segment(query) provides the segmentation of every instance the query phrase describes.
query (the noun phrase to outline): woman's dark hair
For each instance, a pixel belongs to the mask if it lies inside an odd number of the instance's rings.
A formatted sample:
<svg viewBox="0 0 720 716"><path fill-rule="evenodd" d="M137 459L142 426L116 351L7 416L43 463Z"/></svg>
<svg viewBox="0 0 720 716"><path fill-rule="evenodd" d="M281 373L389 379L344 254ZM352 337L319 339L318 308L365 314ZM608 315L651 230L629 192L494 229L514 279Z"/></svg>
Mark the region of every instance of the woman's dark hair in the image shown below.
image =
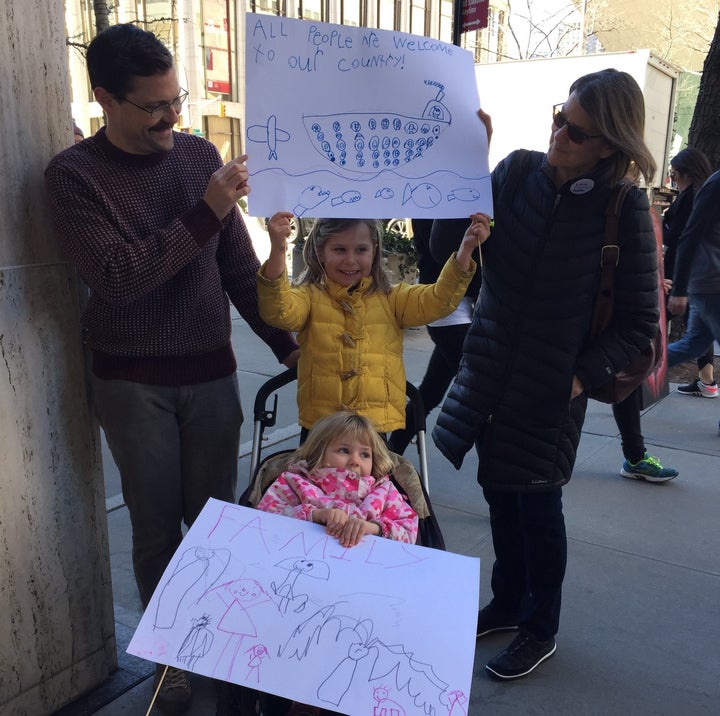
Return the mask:
<svg viewBox="0 0 720 716"><path fill-rule="evenodd" d="M580 105L593 121L602 135L615 152L601 163L606 169L609 186L614 186L628 175L635 179L640 173L649 185L656 170L656 164L644 140L645 110L643 94L638 84L630 74L614 69L606 69L580 77L570 86L570 94L574 93Z"/></svg>
<svg viewBox="0 0 720 716"><path fill-rule="evenodd" d="M704 153L697 149L689 147L680 151L676 156L671 159L670 164L673 170L691 179L691 183L695 189L699 189L712 172L712 167L709 160Z"/></svg>
<svg viewBox="0 0 720 716"><path fill-rule="evenodd" d="M163 74L174 66L172 54L155 35L132 24L126 23L111 26L96 36L88 46L86 58L91 88L102 87L117 98L122 98L133 89L134 78Z"/></svg>

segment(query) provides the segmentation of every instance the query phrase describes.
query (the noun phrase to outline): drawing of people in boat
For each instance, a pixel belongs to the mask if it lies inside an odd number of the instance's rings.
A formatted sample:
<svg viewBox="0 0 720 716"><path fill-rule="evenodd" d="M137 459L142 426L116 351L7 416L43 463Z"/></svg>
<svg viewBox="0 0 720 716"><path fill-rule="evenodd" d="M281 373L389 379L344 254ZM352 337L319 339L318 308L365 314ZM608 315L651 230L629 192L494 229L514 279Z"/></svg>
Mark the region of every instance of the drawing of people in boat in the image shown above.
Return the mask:
<svg viewBox="0 0 720 716"><path fill-rule="evenodd" d="M450 126L452 120L450 111L442 102L444 95L444 85L427 79L424 84L438 88L436 96L428 102L419 117L391 112L340 112L329 115L305 115L303 119L304 125L313 146L319 153L336 166L353 171L373 172L400 167L419 158L435 144L445 129Z"/></svg>

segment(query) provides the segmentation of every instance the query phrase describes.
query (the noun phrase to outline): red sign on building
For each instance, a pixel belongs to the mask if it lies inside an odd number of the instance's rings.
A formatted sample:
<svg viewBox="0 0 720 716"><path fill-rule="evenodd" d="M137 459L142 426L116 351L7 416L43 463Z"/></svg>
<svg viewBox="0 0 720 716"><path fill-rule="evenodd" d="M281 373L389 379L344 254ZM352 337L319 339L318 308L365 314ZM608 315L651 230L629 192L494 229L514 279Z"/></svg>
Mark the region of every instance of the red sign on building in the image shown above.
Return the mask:
<svg viewBox="0 0 720 716"><path fill-rule="evenodd" d="M466 32L478 30L488 27L489 0L462 0L462 16L461 31Z"/></svg>
<svg viewBox="0 0 720 716"><path fill-rule="evenodd" d="M213 93L231 94L230 41L227 0L203 0L203 25L204 31L206 87L207 91Z"/></svg>

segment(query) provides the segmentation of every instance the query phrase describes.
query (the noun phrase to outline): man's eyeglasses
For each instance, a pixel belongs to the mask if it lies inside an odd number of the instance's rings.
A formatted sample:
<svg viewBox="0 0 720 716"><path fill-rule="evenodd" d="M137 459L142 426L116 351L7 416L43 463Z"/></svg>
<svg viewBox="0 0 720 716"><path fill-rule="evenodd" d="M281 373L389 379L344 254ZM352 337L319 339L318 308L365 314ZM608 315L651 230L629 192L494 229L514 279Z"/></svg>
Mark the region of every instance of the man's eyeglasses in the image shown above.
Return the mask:
<svg viewBox="0 0 720 716"><path fill-rule="evenodd" d="M161 118L171 107L178 115L181 111L184 103L189 95L189 92L183 89L179 95L169 103L164 103L156 105L153 107L147 107L137 104L126 97L118 97L118 100L127 102L137 108L147 113L154 118Z"/></svg>
<svg viewBox="0 0 720 716"><path fill-rule="evenodd" d="M581 144L587 140L601 137L604 135L590 135L584 132L574 125L569 122L562 110L562 104L558 104L553 107L553 124L559 129L566 128L568 137L571 141L577 144Z"/></svg>

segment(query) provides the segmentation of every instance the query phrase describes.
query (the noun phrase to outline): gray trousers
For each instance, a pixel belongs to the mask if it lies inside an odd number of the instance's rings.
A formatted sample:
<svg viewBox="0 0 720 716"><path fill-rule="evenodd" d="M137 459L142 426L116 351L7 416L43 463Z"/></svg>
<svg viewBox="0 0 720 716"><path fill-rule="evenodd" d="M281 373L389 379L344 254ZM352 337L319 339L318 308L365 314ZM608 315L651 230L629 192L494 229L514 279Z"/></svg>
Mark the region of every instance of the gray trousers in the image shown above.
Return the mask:
<svg viewBox="0 0 720 716"><path fill-rule="evenodd" d="M237 374L219 380L180 387L153 386L119 380L92 379L95 408L121 476L122 492L131 519L133 566L142 604L146 607L170 559L182 540L182 523L190 527L210 496L234 503L237 480L240 427L243 419L238 390Z"/></svg>

